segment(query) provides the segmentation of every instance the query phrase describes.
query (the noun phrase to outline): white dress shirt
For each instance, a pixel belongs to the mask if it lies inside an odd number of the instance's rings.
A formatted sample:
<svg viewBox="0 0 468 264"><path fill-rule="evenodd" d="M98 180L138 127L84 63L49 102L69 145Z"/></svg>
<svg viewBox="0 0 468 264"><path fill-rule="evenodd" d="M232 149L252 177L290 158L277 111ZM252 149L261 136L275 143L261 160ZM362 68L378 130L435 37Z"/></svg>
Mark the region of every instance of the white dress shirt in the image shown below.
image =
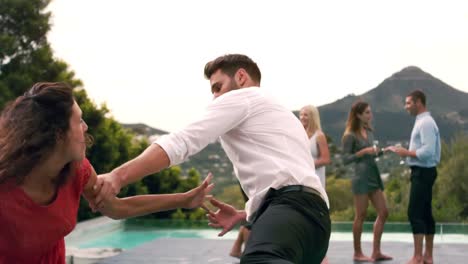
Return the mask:
<svg viewBox="0 0 468 264"><path fill-rule="evenodd" d="M179 164L192 155L196 154L206 146L220 138L221 143L227 155L233 164L234 170L244 191L249 198L245 208L248 220L258 208L269 188L277 189L289 185L303 185L313 188L319 192L325 202L329 204L327 195L315 172L314 163L309 147L309 140L302 125L292 112L281 105L271 96L266 93L264 88L253 87L230 91L213 100L202 117L181 130L162 137L154 142L162 147L169 157L171 165Z"/></svg>

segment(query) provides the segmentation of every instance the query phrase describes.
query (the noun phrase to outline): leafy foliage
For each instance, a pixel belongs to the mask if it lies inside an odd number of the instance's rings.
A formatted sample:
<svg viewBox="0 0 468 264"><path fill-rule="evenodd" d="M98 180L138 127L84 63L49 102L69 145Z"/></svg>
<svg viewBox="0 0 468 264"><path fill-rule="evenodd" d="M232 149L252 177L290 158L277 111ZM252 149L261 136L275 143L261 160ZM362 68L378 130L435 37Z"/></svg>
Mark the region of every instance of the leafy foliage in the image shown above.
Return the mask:
<svg viewBox="0 0 468 264"><path fill-rule="evenodd" d="M199 184L201 178L199 173L194 169L190 170L187 176L182 175L182 170L177 165L157 173L148 176L141 180L142 186L146 187L149 193L157 193L161 194L168 193L185 192L195 187ZM205 214L202 209L187 210L185 209L177 209L179 210L174 210L155 213L151 215L146 216L146 218L161 218L184 219L205 219ZM129 185L126 189L121 192L121 196L129 196L128 190L133 185Z"/></svg>
<svg viewBox="0 0 468 264"><path fill-rule="evenodd" d="M82 83L68 67L67 63L55 58L45 35L50 29L50 13L44 11L51 0L0 0L0 109L9 101L22 94L35 83L42 81L67 83L74 88L75 97L83 112L83 118L88 124L88 133L94 137L94 145L88 149L87 157L98 173L107 172L137 155L148 146L148 141L136 139L134 134L124 128L113 118L105 105L97 106L92 101L82 87ZM190 170L187 177L181 175L179 167L166 170L130 185L123 189L120 195L123 196L152 193L168 193L185 191L196 186L201 178L195 170ZM78 221L94 217L99 214L90 212L87 202L82 199L78 213ZM192 217L189 212L183 214L194 219L200 218L201 213L197 211ZM170 217L171 212L162 213L160 217Z"/></svg>
<svg viewBox="0 0 468 264"><path fill-rule="evenodd" d="M242 194L240 185L238 184L233 184L222 189L222 193L216 197L218 199L233 206L238 209L243 209L245 205L246 201L244 199Z"/></svg>
<svg viewBox="0 0 468 264"><path fill-rule="evenodd" d="M52 51L46 38L46 34L50 28L49 19L51 14L43 10L51 0L0 0L0 95L0 108L3 108L5 103L20 95L34 83L41 81L60 81L69 83L73 87L81 86L81 81L74 78L74 72L69 70L66 63L53 57Z"/></svg>
<svg viewBox="0 0 468 264"><path fill-rule="evenodd" d="M468 196L466 195L468 192L468 134L458 134L448 146L444 144L443 148L441 165L438 170L438 177L436 181L435 197L434 202L435 212L438 217L448 221L468 220Z"/></svg>

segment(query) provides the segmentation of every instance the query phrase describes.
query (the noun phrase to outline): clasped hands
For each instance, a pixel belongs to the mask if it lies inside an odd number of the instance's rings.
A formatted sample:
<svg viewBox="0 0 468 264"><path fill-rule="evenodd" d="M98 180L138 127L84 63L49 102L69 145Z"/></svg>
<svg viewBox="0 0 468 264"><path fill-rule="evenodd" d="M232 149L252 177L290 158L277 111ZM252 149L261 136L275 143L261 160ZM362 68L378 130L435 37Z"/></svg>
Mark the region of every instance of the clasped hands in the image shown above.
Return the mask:
<svg viewBox="0 0 468 264"><path fill-rule="evenodd" d="M120 191L122 184L118 177L114 173L110 172L110 173L98 175L95 185L93 187L95 196L93 201L89 201L89 205L93 211L98 211L106 206ZM180 207L187 209L191 209L199 207L205 207L203 204L205 200L213 198L209 194L215 185L211 183L213 176L210 172L203 182L198 186L186 192L177 194L181 199Z"/></svg>

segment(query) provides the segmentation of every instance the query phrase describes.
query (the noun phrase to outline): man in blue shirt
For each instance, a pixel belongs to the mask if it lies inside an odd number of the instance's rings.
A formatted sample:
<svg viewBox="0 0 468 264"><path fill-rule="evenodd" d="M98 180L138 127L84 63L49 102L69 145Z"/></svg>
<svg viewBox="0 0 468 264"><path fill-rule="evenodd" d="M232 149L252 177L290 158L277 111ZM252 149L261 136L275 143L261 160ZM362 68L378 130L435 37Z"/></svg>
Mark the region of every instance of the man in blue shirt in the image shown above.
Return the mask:
<svg viewBox="0 0 468 264"><path fill-rule="evenodd" d="M407 162L411 169L411 183L410 198L408 208L408 217L410 221L414 238L414 255L408 264L414 264L433 263L433 242L435 231L435 222L432 213L432 187L437 176L437 172L436 167L440 160L440 149L441 151L439 130L434 120L426 108L426 98L424 92L417 90L412 92L406 97L405 104L405 109L412 115L417 117L411 135L409 150L401 147L391 149L400 156L407 158ZM424 256L423 253L423 243L424 237L426 242Z"/></svg>

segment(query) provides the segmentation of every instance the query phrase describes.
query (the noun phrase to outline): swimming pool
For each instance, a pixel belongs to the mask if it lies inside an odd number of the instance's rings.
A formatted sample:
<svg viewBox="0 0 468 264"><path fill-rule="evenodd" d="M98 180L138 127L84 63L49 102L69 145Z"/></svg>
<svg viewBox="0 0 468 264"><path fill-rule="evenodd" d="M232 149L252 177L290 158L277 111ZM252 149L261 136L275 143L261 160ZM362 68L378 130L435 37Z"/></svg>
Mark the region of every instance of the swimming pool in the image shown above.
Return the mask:
<svg viewBox="0 0 468 264"><path fill-rule="evenodd" d="M80 248L110 247L115 248L129 249L153 240L163 238L193 238L216 239L234 239L237 234L236 232L232 232L226 237L218 238L216 230L201 230L179 229L171 229L167 230L163 229L153 229L141 230L123 229L121 230L116 230L107 234L92 238L86 241L81 242L73 246Z"/></svg>
<svg viewBox="0 0 468 264"><path fill-rule="evenodd" d="M117 221L106 218L99 218L93 220L78 224L76 229L66 238L66 243L67 247L83 248L115 248L130 249L142 244L156 239L165 238L191 238L214 239L235 239L237 236L237 230L233 230L222 237L218 237L219 230L208 228L206 222L192 224L185 222L153 220L151 221ZM435 238L435 243L457 243L468 244L468 225L464 224L439 224ZM408 223L387 223L383 234L382 241L395 241L412 243L413 239L409 227ZM331 241L352 241L352 235L351 231L352 223L346 222L342 223L333 223L332 228ZM361 241L372 241L373 237L372 232L372 223L365 223Z"/></svg>

